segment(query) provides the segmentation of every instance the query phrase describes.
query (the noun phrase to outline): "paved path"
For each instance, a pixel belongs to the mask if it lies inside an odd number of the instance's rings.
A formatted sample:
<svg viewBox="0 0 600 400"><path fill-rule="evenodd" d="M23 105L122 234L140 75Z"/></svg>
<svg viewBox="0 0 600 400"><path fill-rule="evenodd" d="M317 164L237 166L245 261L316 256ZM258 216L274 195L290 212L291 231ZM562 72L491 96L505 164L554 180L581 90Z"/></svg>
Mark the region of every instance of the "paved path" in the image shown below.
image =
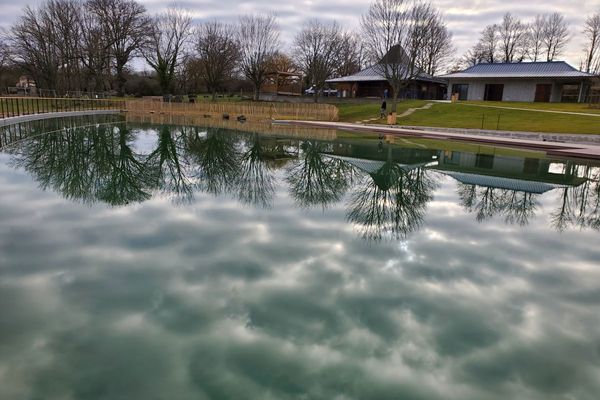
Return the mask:
<svg viewBox="0 0 600 400"><path fill-rule="evenodd" d="M464 103L455 103L464 106L479 107L486 108L501 109L523 111L527 111L536 112L558 114L574 115L583 116L600 117L600 113L587 113L566 111L548 110L533 109L516 107L497 106L489 105L474 104Z"/></svg>
<svg viewBox="0 0 600 400"><path fill-rule="evenodd" d="M403 113L397 116L400 118L406 117L414 113L415 111L420 110L426 110L432 107L433 105L433 103L428 103L423 106L424 107L416 108L410 108Z"/></svg>
<svg viewBox="0 0 600 400"><path fill-rule="evenodd" d="M76 117L78 116L95 115L118 114L122 111L114 109L112 110L90 110L78 111L56 112L33 114L11 117L4 118L0 118L0 127L21 123L53 118Z"/></svg>
<svg viewBox="0 0 600 400"><path fill-rule="evenodd" d="M582 143L562 143L500 137L444 132L437 132L429 130L412 130L389 126L377 125L365 125L353 123L314 121L279 120L273 122L277 124L285 124L301 126L307 126L319 128L338 129L353 131L370 132L380 134L384 134L432 139L441 139L461 141L514 148L523 148L531 150L544 151L549 155L558 156L600 159L600 146L596 146Z"/></svg>
<svg viewBox="0 0 600 400"><path fill-rule="evenodd" d="M410 108L405 111L401 114L397 116L397 118L401 118L406 117L414 113L415 111L420 110L426 110L432 107L434 103L428 103L423 106L424 107L416 108ZM382 118L371 118L369 119L363 120L358 123L368 124L379 120Z"/></svg>

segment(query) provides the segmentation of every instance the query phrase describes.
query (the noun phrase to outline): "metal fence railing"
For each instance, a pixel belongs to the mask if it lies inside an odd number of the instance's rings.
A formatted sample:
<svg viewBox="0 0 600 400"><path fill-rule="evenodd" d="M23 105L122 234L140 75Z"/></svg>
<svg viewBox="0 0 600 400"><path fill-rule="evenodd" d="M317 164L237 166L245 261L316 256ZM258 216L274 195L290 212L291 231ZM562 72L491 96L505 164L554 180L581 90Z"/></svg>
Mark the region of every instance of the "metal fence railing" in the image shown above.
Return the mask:
<svg viewBox="0 0 600 400"><path fill-rule="evenodd" d="M100 110L107 110L111 109L122 110L125 108L125 102L120 100L100 99L83 99L61 98L19 97L0 97L0 118L55 112L77 111Z"/></svg>

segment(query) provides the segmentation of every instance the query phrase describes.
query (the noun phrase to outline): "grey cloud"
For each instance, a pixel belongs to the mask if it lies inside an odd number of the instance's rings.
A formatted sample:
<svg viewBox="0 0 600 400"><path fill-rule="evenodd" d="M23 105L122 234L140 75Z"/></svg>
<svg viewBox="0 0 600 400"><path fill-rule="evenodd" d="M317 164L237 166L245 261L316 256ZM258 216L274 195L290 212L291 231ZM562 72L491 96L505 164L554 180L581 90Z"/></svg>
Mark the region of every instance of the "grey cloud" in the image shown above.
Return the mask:
<svg viewBox="0 0 600 400"><path fill-rule="evenodd" d="M436 0L432 3L446 13L450 29L453 33L457 50L457 57L461 55L476 42L478 34L487 24L499 22L504 13L510 12L526 19L532 19L536 14L556 11L564 13L571 24L571 34L572 38L564 58L575 66L579 65L583 43L581 31L585 16L600 10L600 0L588 0L584 2L544 1L534 0L525 2L513 0L505 1L496 0L492 1L465 0L459 3L448 0ZM195 0L184 0L176 3L193 11L195 22L201 22L211 19L220 19L227 22L235 22L240 14L252 12L275 12L279 17L282 28L282 37L287 46L291 45L294 36L306 18L336 19L346 28L356 30L359 26L359 18L368 6L368 2L356 0L348 1L314 1L300 2L289 0L274 2L265 0L249 1L242 3L235 1ZM0 0L0 26L6 27L20 15L20 7L8 0ZM150 0L140 0L152 13L161 11L168 5L164 1ZM34 5L39 4L42 0L27 0L27 4Z"/></svg>

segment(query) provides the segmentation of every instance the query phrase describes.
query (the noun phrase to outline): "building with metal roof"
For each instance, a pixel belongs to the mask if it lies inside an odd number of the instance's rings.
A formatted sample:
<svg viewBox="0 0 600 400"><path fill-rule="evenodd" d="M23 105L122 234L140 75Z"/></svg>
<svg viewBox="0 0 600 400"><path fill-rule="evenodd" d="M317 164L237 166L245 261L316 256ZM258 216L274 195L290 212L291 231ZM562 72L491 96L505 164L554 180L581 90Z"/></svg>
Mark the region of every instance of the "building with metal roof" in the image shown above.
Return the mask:
<svg viewBox="0 0 600 400"><path fill-rule="evenodd" d="M454 94L458 94L458 100L487 101L562 102L585 102L594 75L580 71L563 61L548 62L494 63L481 63L461 71L441 76L449 81L448 100Z"/></svg>
<svg viewBox="0 0 600 400"><path fill-rule="evenodd" d="M326 80L329 85L335 85L338 91L342 97L383 97L386 89L389 97L392 97L393 90L380 70L377 65L373 65L352 75ZM425 73L420 73L416 79L411 82L403 92L399 94L399 98L424 99L440 99L444 98L447 84L447 80L437 78Z"/></svg>

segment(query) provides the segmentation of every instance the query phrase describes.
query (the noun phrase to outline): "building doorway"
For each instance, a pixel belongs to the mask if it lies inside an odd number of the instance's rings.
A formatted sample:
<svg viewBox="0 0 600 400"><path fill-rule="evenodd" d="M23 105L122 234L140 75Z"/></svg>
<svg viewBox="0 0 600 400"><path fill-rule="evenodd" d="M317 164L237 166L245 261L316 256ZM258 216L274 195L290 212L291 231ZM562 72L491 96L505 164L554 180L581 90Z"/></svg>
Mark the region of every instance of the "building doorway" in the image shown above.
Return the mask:
<svg viewBox="0 0 600 400"><path fill-rule="evenodd" d="M468 100L468 84L453 84L452 89L452 93L457 93L458 95L458 100Z"/></svg>
<svg viewBox="0 0 600 400"><path fill-rule="evenodd" d="M503 95L503 91L504 85L502 84L486 84L485 87L484 101L502 101Z"/></svg>
<svg viewBox="0 0 600 400"><path fill-rule="evenodd" d="M536 87L535 97L534 101L537 102L550 102L551 95L552 89L552 84L537 84Z"/></svg>

